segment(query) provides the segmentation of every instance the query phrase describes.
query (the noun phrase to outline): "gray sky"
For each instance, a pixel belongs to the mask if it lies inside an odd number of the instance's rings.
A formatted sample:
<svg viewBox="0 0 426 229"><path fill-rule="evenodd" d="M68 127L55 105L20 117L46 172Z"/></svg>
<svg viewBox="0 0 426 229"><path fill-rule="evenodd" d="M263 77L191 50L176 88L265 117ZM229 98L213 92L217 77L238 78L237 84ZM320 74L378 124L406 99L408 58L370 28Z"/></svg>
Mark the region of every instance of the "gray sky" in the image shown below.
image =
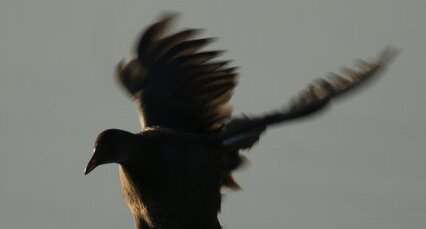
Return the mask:
<svg viewBox="0 0 426 229"><path fill-rule="evenodd" d="M423 119L426 115L426 83L426 1L368 0L346 1L337 0L239 1L172 1L40 0L36 1L0 0L0 228L14 229L132 228L134 224L121 196L116 165L101 166L86 178L82 171L90 156L95 136L105 128L120 128L135 132L139 130L137 114L132 103L113 81L115 64L128 54L139 32L165 10L180 11L182 15L178 28L195 27L208 28L206 35L221 38L211 48L228 49L225 58L235 59L235 64L241 67L240 83L233 100L235 115L244 112L254 114L277 108L311 80L343 66L352 66L353 59L373 57L386 45L390 44L404 50L384 76L362 93L336 104L326 113L316 118L271 129L247 155L252 164L237 174L237 179L245 190L226 194L220 219L225 228L358 229L418 229L426 226L426 125Z"/></svg>

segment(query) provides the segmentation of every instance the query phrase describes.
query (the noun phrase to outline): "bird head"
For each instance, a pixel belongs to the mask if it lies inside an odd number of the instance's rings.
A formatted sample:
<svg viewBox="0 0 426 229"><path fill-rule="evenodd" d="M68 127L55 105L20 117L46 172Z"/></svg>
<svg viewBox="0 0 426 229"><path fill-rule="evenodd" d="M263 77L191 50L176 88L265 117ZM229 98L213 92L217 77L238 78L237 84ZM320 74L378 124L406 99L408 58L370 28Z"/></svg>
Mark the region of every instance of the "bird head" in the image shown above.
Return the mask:
<svg viewBox="0 0 426 229"><path fill-rule="evenodd" d="M104 131L98 135L96 139L93 151L93 155L87 165L85 172L85 176L100 165L110 163L116 163L121 164L126 161L129 157L134 148L137 141L137 135L132 133L121 130L115 129L110 129Z"/></svg>

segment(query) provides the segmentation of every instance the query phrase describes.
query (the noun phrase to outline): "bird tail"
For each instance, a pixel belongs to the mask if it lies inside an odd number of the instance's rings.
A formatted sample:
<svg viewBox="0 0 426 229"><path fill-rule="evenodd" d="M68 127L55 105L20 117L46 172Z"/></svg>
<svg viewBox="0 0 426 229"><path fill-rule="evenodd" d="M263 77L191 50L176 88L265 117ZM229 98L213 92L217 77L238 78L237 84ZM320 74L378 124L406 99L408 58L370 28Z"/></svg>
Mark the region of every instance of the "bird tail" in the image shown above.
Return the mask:
<svg viewBox="0 0 426 229"><path fill-rule="evenodd" d="M246 162L247 164L247 159L242 155L239 154L239 150L232 150L230 151L226 151L221 154L220 162L221 168L221 178L222 186L225 187L229 188L233 190L239 190L242 188L241 187L235 180L232 173L235 170L242 167Z"/></svg>

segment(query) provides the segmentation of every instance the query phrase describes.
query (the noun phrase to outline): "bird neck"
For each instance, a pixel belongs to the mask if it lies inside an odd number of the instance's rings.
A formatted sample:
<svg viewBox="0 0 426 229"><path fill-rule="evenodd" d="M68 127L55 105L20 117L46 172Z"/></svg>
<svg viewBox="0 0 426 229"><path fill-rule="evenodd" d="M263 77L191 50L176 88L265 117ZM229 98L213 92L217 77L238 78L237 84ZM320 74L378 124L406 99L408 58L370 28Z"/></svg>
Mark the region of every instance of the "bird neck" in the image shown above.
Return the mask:
<svg viewBox="0 0 426 229"><path fill-rule="evenodd" d="M138 229L156 229L159 227L155 227L151 226L145 222L145 220L141 217L136 217L135 220L135 228Z"/></svg>

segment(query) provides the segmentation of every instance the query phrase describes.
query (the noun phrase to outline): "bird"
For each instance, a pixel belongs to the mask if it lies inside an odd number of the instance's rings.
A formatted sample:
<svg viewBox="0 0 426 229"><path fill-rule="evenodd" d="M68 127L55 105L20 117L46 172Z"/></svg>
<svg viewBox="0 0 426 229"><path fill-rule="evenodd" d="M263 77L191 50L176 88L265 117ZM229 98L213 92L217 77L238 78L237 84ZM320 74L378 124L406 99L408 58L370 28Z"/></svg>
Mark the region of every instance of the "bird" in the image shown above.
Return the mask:
<svg viewBox="0 0 426 229"><path fill-rule="evenodd" d="M222 189L227 187L236 190L241 188L232 176L232 172L243 165L246 160L240 152L249 149L256 144L267 128L290 121L310 117L323 111L335 100L344 97L362 87L379 75L396 55L397 51L394 47L386 47L374 61L359 61L355 68L343 70L341 74L332 74L316 80L309 84L280 109L256 116L232 116L232 110L229 102L237 85L238 71L228 60L216 60L224 51L204 51L205 46L215 40L211 38L198 38L201 29L187 29L172 33L168 31L178 15L170 13L160 17L143 31L130 58L120 61L116 71L117 81L133 100L138 108L141 131L136 133L115 129L108 129L100 133L95 140L94 152L85 169L86 175L101 164L118 163L123 196L133 216L136 229L220 229L221 225L217 217L221 207Z"/></svg>

